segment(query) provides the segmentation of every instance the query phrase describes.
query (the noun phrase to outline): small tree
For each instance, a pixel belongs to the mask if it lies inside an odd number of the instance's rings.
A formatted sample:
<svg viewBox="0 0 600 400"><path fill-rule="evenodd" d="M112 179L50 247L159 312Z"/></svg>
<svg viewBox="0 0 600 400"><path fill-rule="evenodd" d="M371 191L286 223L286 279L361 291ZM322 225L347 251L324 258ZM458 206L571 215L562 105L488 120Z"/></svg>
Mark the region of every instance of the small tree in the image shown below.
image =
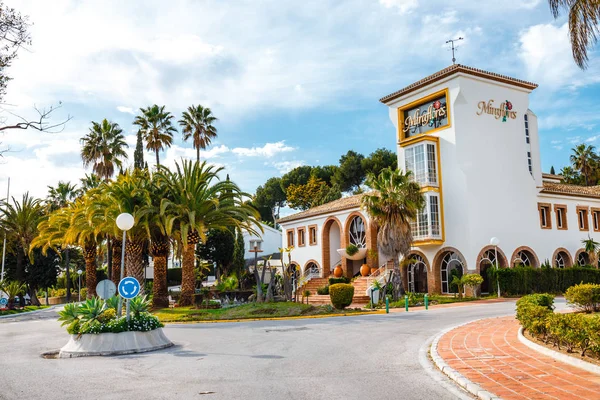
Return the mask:
<svg viewBox="0 0 600 400"><path fill-rule="evenodd" d="M471 288L471 289L473 293L474 297L477 297L477 288L483 283L484 279L478 274L466 274L462 276L461 280L463 285Z"/></svg>

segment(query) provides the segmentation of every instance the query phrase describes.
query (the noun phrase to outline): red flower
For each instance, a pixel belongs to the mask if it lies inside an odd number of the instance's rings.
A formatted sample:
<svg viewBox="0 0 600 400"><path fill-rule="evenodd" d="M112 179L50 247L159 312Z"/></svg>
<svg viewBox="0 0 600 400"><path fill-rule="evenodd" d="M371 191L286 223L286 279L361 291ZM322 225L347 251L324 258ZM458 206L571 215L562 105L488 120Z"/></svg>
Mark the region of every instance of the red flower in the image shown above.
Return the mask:
<svg viewBox="0 0 600 400"><path fill-rule="evenodd" d="M438 99L438 101L435 101L433 104L434 109L438 110L439 109L441 108L441 103Z"/></svg>
<svg viewBox="0 0 600 400"><path fill-rule="evenodd" d="M511 102L509 101L507 101L506 104L508 110L512 110L512 106L513 107Z"/></svg>

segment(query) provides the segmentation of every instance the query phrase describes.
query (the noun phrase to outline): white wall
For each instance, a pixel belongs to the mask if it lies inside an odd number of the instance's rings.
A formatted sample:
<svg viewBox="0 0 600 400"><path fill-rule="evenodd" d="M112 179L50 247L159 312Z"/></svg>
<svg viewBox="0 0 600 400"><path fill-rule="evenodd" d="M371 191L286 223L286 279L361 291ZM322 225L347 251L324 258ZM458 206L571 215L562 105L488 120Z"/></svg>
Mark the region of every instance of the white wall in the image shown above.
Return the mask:
<svg viewBox="0 0 600 400"><path fill-rule="evenodd" d="M246 259L254 257L254 253L250 253L250 241L261 240L263 241L262 246L262 255L266 255L274 253L278 253L281 246L282 240L282 234L280 231L263 224L261 225L265 233L259 233L259 235L252 235L247 232L243 232L245 252L243 257Z"/></svg>

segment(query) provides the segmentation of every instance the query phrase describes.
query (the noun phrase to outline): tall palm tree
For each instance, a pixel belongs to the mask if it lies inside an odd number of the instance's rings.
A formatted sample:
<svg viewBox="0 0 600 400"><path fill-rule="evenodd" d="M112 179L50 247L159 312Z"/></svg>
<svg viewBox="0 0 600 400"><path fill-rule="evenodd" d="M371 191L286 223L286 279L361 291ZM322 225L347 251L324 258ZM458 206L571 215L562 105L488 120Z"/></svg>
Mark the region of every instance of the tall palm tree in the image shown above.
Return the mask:
<svg viewBox="0 0 600 400"><path fill-rule="evenodd" d="M50 211L53 211L59 208L65 207L79 195L79 191L77 190L76 185L72 185L70 182L59 181L57 187L48 186L49 191L46 201L49 205Z"/></svg>
<svg viewBox="0 0 600 400"><path fill-rule="evenodd" d="M196 276L194 271L195 263L195 246L201 240L206 241L206 232L210 229L224 230L238 227L254 234L258 234L255 227L262 231L258 220L260 216L256 210L243 202L244 193L231 181L218 181L218 174L222 169L207 165L206 162L200 163L183 160L181 167L177 162L175 172L161 167L157 173L157 180L165 187L166 195L161 202L161 212L166 218L166 234L173 237L182 245L182 285L180 301L180 305L192 305L195 288Z"/></svg>
<svg viewBox="0 0 600 400"><path fill-rule="evenodd" d="M37 227L43 216L43 209L42 200L32 197L27 192L23 195L20 203L12 196L12 204L4 200L0 203L0 226L6 233L9 238L11 237L17 243L16 256L16 279L22 283L25 278L25 273L24 262L29 250L30 245L33 239L37 236L38 232Z"/></svg>
<svg viewBox="0 0 600 400"><path fill-rule="evenodd" d="M597 262L600 251L600 243L596 241L588 235L588 239L585 239L581 241L584 246L584 251L588 254L589 258L590 264L598 268L598 264Z"/></svg>
<svg viewBox="0 0 600 400"><path fill-rule="evenodd" d="M570 160L574 168L580 171L584 177L585 185L589 186L590 182L589 181L596 163L597 157L595 153L595 147L592 145L581 144L572 149L573 154L570 156Z"/></svg>
<svg viewBox="0 0 600 400"><path fill-rule="evenodd" d="M82 194L83 194L89 190L92 189L99 187L102 181L101 180L98 175L94 174L85 174L85 176L84 177L80 179L81 186L81 190Z"/></svg>
<svg viewBox="0 0 600 400"><path fill-rule="evenodd" d="M597 38L600 33L599 27L600 19L600 0L548 0L552 12L554 17L558 18L563 11L568 13L569 29L573 57L577 65L582 69L586 69L588 61L588 50L597 42Z"/></svg>
<svg viewBox="0 0 600 400"><path fill-rule="evenodd" d="M574 170L571 166L566 166L561 169L560 174L563 178L564 182L570 184L581 184L581 176L578 171Z"/></svg>
<svg viewBox="0 0 600 400"><path fill-rule="evenodd" d="M172 125L172 121L173 116L169 112L165 111L165 106L159 106L155 104L146 108L140 108L142 115L137 116L134 121L134 125L138 125L145 141L147 150L155 151L157 168L160 164L159 159L159 152L172 145L173 137L173 133L177 131Z"/></svg>
<svg viewBox="0 0 600 400"><path fill-rule="evenodd" d="M399 266L399 255L408 255L413 239L410 224L416 217L418 212L425 206L425 200L420 190L420 185L410 179L411 173L385 167L378 176L370 173L367 178L367 185L377 191L372 194L366 194L362 197L361 204L362 208L366 210L378 227L377 237L379 250L385 255L392 258L394 263L393 271L394 299L397 300L402 293L402 285L401 272Z"/></svg>
<svg viewBox="0 0 600 400"><path fill-rule="evenodd" d="M207 107L206 108L201 105L196 106L192 105L187 110L182 113L182 119L177 122L182 126L183 140L186 141L191 137L193 137L193 146L196 150L197 154L197 162L200 162L200 149L206 149L207 146L211 144L212 139L217 138L217 129L212 124L218 120L212 113L211 109Z"/></svg>
<svg viewBox="0 0 600 400"><path fill-rule="evenodd" d="M121 129L118 124L105 119L100 123L92 121L92 126L88 134L80 139L82 145L81 156L85 167L92 165L93 171L104 180L107 181L114 175L115 167L122 168L122 160L129 158L124 148L128 147Z"/></svg>

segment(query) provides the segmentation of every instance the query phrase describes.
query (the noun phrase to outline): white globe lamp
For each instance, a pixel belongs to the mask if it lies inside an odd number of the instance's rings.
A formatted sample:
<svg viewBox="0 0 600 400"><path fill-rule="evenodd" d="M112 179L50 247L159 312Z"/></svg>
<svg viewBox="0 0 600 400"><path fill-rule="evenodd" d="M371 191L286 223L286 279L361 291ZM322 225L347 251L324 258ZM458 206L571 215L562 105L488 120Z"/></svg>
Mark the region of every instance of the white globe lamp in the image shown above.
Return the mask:
<svg viewBox="0 0 600 400"><path fill-rule="evenodd" d="M133 227L134 223L134 218L131 214L127 213L122 213L117 216L116 222L117 226L120 230L127 231Z"/></svg>

